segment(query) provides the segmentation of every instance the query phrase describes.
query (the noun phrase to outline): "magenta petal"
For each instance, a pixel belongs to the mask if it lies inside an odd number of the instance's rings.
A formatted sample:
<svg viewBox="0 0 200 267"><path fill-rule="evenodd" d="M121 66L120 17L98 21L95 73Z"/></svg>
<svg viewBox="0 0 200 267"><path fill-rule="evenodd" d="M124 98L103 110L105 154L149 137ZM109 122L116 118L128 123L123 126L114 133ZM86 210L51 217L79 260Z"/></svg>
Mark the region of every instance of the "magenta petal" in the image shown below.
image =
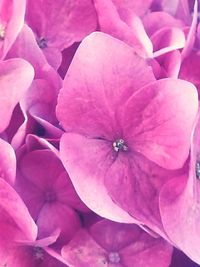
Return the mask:
<svg viewBox="0 0 200 267"><path fill-rule="evenodd" d="M114 118L113 109L125 102L130 95L149 82L154 81L154 77L151 68L147 66L146 62L140 58L135 54L133 49L120 41L102 33L93 33L82 42L77 51L64 81L64 86L60 93L58 100L57 112L57 116L66 131L74 131L92 137L101 137L110 139L115 131L115 125L113 121Z"/></svg>
<svg viewBox="0 0 200 267"><path fill-rule="evenodd" d="M16 157L13 149L11 145L4 141L5 140L0 139L0 162L1 160L0 169L0 177L6 180L8 183L13 184L15 180L16 170Z"/></svg>
<svg viewBox="0 0 200 267"><path fill-rule="evenodd" d="M0 179L0 205L13 219L19 227L24 233L27 239L31 240L35 240L37 236L37 227L34 222L29 213L25 205L22 201L21 199L14 189L7 184L4 180Z"/></svg>
<svg viewBox="0 0 200 267"><path fill-rule="evenodd" d="M0 117L3 118L0 123L0 132L4 131L8 125L14 108L21 99L27 90L30 85L32 81L34 76L34 72L33 68L29 63L24 60L20 59L9 59L11 60L4 61L0 63L0 72L1 76L0 87L1 87L0 94L1 109L0 110ZM21 75L23 72L23 76Z"/></svg>
<svg viewBox="0 0 200 267"><path fill-rule="evenodd" d="M104 178L109 167L112 163L114 159L112 156L112 144L109 144L109 142L102 140L89 139L80 135L76 134L67 134L67 133L62 136L60 146L60 156L64 166L68 172L76 191L85 204L94 211L98 214L102 216L116 221L123 222L134 222L134 220L124 211L120 208L113 202L106 189L104 183Z"/></svg>
<svg viewBox="0 0 200 267"><path fill-rule="evenodd" d="M198 101L196 88L192 84L182 80L174 79L163 79L147 85L129 99L126 104L125 107L119 108L119 118L129 145L133 150L142 154L162 167L169 169L177 169L182 167L189 154L190 142L190 138L198 110ZM186 110L186 107L189 100L192 104Z"/></svg>
<svg viewBox="0 0 200 267"><path fill-rule="evenodd" d="M63 245L69 242L69 241L80 227L80 220L78 216L75 211L71 209L64 204L58 203L46 203L41 210L37 220L37 223L39 231L39 235L40 237L44 237L49 235L54 231L58 229L60 230L60 237L58 237L57 244L55 245Z"/></svg>

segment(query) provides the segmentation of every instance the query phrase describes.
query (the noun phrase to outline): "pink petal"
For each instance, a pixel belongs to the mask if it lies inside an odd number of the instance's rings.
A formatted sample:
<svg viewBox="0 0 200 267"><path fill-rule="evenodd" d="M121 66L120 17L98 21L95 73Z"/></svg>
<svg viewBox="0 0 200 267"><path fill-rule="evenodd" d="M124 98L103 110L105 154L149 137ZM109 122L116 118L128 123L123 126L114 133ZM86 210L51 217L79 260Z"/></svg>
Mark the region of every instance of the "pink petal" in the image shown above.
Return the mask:
<svg viewBox="0 0 200 267"><path fill-rule="evenodd" d="M89 139L80 135L76 134L64 134L61 139L60 148L60 156L64 166L68 172L76 191L84 203L91 209L98 214L109 219L121 222L132 222L136 221L133 219L125 212L114 203L108 194L104 184L104 178L109 167L112 163L114 159L112 156L112 146L106 141L101 140ZM94 166L98 166L97 168Z"/></svg>
<svg viewBox="0 0 200 267"><path fill-rule="evenodd" d="M38 1L29 0L27 4L27 10L26 19L29 25L34 32L39 44L40 40L44 38L45 42L44 48L41 44L41 48L43 49L44 53L56 69L58 68L61 62L61 53L59 62L56 60L58 59L57 54L61 52L65 48L69 47L75 42L81 41L87 35L95 30L97 25L95 10L91 0L86 0L66 1L61 0L44 2L40 0ZM46 47L52 50L52 54L50 59L50 51L46 51Z"/></svg>
<svg viewBox="0 0 200 267"><path fill-rule="evenodd" d="M182 30L178 28L164 28L154 33L151 38L153 44L154 50L154 57L157 57L166 53L179 49L183 48L185 45L185 36Z"/></svg>
<svg viewBox="0 0 200 267"><path fill-rule="evenodd" d="M58 203L46 203L41 210L37 220L38 230L39 228L39 235L41 238L49 235L58 228L60 231L60 235L57 240L56 245L57 247L62 245L62 246L69 242L75 234L79 229L81 225L80 224L80 220L78 216L74 210L71 209L64 204Z"/></svg>
<svg viewBox="0 0 200 267"><path fill-rule="evenodd" d="M144 155L150 160L167 169L177 169L182 167L189 154L190 142L190 138L197 113L198 109L198 102L196 88L191 84L185 81L176 79L163 79L150 84L146 86L131 97L127 102L124 107L119 108L118 112L119 114L120 124L123 125L123 134L127 140L127 143L130 148ZM193 104L186 109L188 101Z"/></svg>
<svg viewBox="0 0 200 267"><path fill-rule="evenodd" d="M115 127L113 120L113 113L112 109L120 105L126 101L130 95L144 85L154 80L153 74L150 68L146 65L145 61L138 57L134 52L134 50L125 44L103 33L94 33L84 40L79 47L67 74L64 82L64 86L60 93L58 100L57 113L57 117L66 131L75 131L91 137L95 137L110 138L113 134Z"/></svg>
<svg viewBox="0 0 200 267"><path fill-rule="evenodd" d="M24 0L2 0L0 4L0 24L2 37L0 41L0 59L4 59L7 53L11 47L18 35L23 26L26 5L26 1ZM5 38L3 32L5 29Z"/></svg>
<svg viewBox="0 0 200 267"><path fill-rule="evenodd" d="M128 0L124 1L118 0L112 0L112 1L116 6L118 10L129 10L133 13L134 13L139 16L141 16L148 12L148 8L149 9L152 2L152 0L145 0L141 2L142 1L136 1Z"/></svg>
<svg viewBox="0 0 200 267"><path fill-rule="evenodd" d="M0 177L6 180L8 183L13 184L15 180L16 170L16 157L13 149L10 144L1 139L0 140L0 157L1 161L0 170Z"/></svg>
<svg viewBox="0 0 200 267"><path fill-rule="evenodd" d="M11 118L12 114L14 108L21 99L29 87L33 79L34 75L34 71L31 65L27 62L21 59L9 59L11 60L4 61L0 63L1 82L0 83L1 88L0 93L1 108L0 111L0 117L3 118L0 123L0 132L4 131L8 125ZM20 74L23 73L23 76Z"/></svg>
<svg viewBox="0 0 200 267"><path fill-rule="evenodd" d="M149 36L150 36L160 29L168 27L172 28L182 28L184 25L182 21L180 20L175 19L174 17L169 14L165 12L161 12L161 11L159 12L150 12L143 18L143 22L145 29Z"/></svg>
<svg viewBox="0 0 200 267"><path fill-rule="evenodd" d="M62 254L70 266L77 267L89 267L98 266L119 267L123 266L132 267L133 263L140 267L147 266L163 266L168 267L171 259L172 247L163 240L159 238L155 239L143 231L138 227L134 225L117 224L109 221L102 220L92 226L90 235L84 230L78 232L74 239L66 246L62 250ZM110 245L106 244L110 242Z"/></svg>
<svg viewBox="0 0 200 267"><path fill-rule="evenodd" d="M64 246L61 252L63 257L69 265L69 266L78 267L105 267L106 261L105 253L103 249L94 241L86 231L82 230L77 233L77 234L74 239L70 242L68 246Z"/></svg>
<svg viewBox="0 0 200 267"><path fill-rule="evenodd" d="M117 0L115 5L114 1L108 0L96 0L94 1L98 16L101 31L109 34L117 38L134 47L134 48L139 55L143 57L152 56L153 49L152 44L144 29L142 22L138 16L137 17L131 8L131 10L126 6L126 2L120 5Z"/></svg>
<svg viewBox="0 0 200 267"><path fill-rule="evenodd" d="M188 81L192 83L197 87L199 93L200 87L200 55L194 52L191 52L189 56L185 58L181 65L181 67L179 75L180 78ZM191 67L192 65L192 69Z"/></svg>
<svg viewBox="0 0 200 267"><path fill-rule="evenodd" d="M173 243L179 248L194 261L200 264L200 253L198 247L200 236L199 238L200 228L199 224L200 216L200 201L199 197L200 189L199 178L196 172L196 164L199 163L200 141L199 143L200 125L199 116L198 121L194 132L193 137L191 148L191 153L189 175L188 174L188 170L185 171L185 175L181 177L177 177L164 186L161 192L160 197L160 208L163 224L166 231Z"/></svg>
<svg viewBox="0 0 200 267"><path fill-rule="evenodd" d="M37 235L37 228L26 207L19 196L14 189L7 184L4 180L0 179L0 206L11 216L18 226L24 233L27 239L31 240L35 240Z"/></svg>
<svg viewBox="0 0 200 267"><path fill-rule="evenodd" d="M182 60L191 52L194 45L195 40L196 36L196 32L198 21L198 1L195 0L194 7L193 19L191 24L189 32L187 36L186 43L182 51Z"/></svg>

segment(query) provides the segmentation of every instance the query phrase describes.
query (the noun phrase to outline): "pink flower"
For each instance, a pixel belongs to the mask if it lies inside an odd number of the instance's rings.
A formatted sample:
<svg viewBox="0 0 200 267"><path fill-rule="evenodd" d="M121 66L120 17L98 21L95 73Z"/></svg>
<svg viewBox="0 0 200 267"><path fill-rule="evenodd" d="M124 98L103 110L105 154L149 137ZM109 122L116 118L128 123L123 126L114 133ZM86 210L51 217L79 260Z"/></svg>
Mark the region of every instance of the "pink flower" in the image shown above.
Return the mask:
<svg viewBox="0 0 200 267"><path fill-rule="evenodd" d="M59 229L61 233L55 245L59 248L70 240L81 225L79 216L76 210L84 211L87 212L88 210L78 197L64 168L57 155L55 148L51 150L43 145L43 147L35 137L35 144L31 146L31 139L27 140L26 144L20 154L20 158L18 158L18 167L15 187L19 194L22 198L28 208L30 213L37 224L39 232L38 234L38 238L43 238L49 235L56 230Z"/></svg>
<svg viewBox="0 0 200 267"><path fill-rule="evenodd" d="M174 170L182 167L188 156L190 145L190 138L198 107L197 91L191 83L176 79L165 79L156 81L149 66L135 54L133 49L120 41L102 33L94 33L84 40L78 49L64 81L64 85L59 96L57 110L57 116L66 132L61 138L60 149L60 156L77 192L86 205L98 214L104 217L121 222L144 222L153 226L148 218L152 211L148 203L153 196L158 197L160 188L174 173L163 169ZM192 103L191 107L185 108L188 101ZM155 201L157 207L159 202Z"/></svg>
<svg viewBox="0 0 200 267"><path fill-rule="evenodd" d="M61 51L70 46L75 42L81 41L83 38L96 29L97 23L96 14L91 0L77 0L71 1L67 0L47 1L40 1L28 0L27 3L26 16L26 20L28 24L32 29L35 34L39 47L42 49L49 63L56 69L59 67L62 59L61 55Z"/></svg>
<svg viewBox="0 0 200 267"><path fill-rule="evenodd" d="M89 230L80 230L69 244L62 249L62 254L69 266L78 267L125 267L132 267L134 265L138 267L160 266L165 267L169 266L171 259L172 247L159 237L155 239L143 231L138 226L132 225L118 224L107 220L103 220L91 226Z"/></svg>
<svg viewBox="0 0 200 267"><path fill-rule="evenodd" d="M64 261L61 256L50 248L48 246L54 243L59 235L56 233L47 237L42 240L36 240L37 234L37 228L26 207L19 196L12 187L11 187L2 179L0 179L0 248L0 265L3 266L28 267L26 266L37 267L40 263L40 266L62 267L65 266Z"/></svg>
<svg viewBox="0 0 200 267"><path fill-rule="evenodd" d="M200 253L197 247L200 241L200 235L199 237L200 229L199 223L200 217L200 186L199 182L200 172L200 166L199 162L200 148L199 136L200 132L200 122L198 117L198 121L193 135L191 150L190 167L189 171L185 173L185 175L178 177L176 177L167 183L163 188L160 195L160 208L163 225L164 228L171 241L187 255L193 260L199 264L200 264Z"/></svg>

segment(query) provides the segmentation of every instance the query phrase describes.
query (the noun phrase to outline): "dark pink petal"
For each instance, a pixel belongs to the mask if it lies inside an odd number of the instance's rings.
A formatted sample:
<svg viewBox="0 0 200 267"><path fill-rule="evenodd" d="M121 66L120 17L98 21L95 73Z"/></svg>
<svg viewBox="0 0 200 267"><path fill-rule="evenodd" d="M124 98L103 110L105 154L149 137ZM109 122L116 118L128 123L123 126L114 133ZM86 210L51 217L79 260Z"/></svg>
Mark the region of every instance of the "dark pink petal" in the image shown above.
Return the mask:
<svg viewBox="0 0 200 267"><path fill-rule="evenodd" d="M172 260L170 267L198 267L199 265L194 263L191 259L187 257L184 253L177 249L174 249Z"/></svg>
<svg viewBox="0 0 200 267"><path fill-rule="evenodd" d="M10 248L10 249L7 253L6 260L5 258L4 264L8 264L3 266L28 267L39 267L37 266L44 267L66 267L67 265L59 261L55 258L51 256L43 249L39 247L35 247L26 245L23 245L19 244L21 245L16 245Z"/></svg>
<svg viewBox="0 0 200 267"><path fill-rule="evenodd" d="M66 131L74 131L93 137L111 138L115 129L113 109L125 102L132 93L136 91L141 87L155 79L150 67L146 65L145 61L140 58L135 54L133 49L120 41L102 33L94 33L85 39L80 45L69 69L68 73L65 78L64 86L60 93L58 100L57 113L57 117Z"/></svg>
<svg viewBox="0 0 200 267"><path fill-rule="evenodd" d="M44 2L40 0L38 1L28 0L27 2L26 19L29 25L32 29L36 36L37 41L39 46L43 49L43 51L50 63L52 63L55 68L58 68L61 62L61 51L65 48L69 47L75 42L81 41L87 35L95 30L97 22L95 10L91 0L75 0L77 1L61 0L55 1L51 0ZM57 62L58 56L57 56L59 51L60 55L60 60Z"/></svg>
<svg viewBox="0 0 200 267"><path fill-rule="evenodd" d="M146 86L131 97L123 107L119 108L118 112L120 121L120 125L123 125L123 136L126 137L128 146L132 149L142 154L162 167L169 169L177 169L182 167L189 154L190 142L190 138L197 113L198 109L198 104L196 88L192 84L182 80L174 79L163 79L150 84ZM193 104L186 109L188 101Z"/></svg>
<svg viewBox="0 0 200 267"><path fill-rule="evenodd" d="M24 0L2 0L0 4L0 59L4 59L7 53L11 47L18 35L23 26L26 5L26 1Z"/></svg>
<svg viewBox="0 0 200 267"><path fill-rule="evenodd" d="M0 177L7 181L8 183L13 184L15 180L16 170L16 157L13 149L11 145L3 140L1 138L0 140Z"/></svg>
<svg viewBox="0 0 200 267"><path fill-rule="evenodd" d="M4 131L8 125L10 121L12 114L14 108L21 99L31 84L34 76L34 72L33 68L29 63L24 60L20 59L9 59L11 60L4 61L0 63L0 73L1 77L0 86L1 87L0 94L0 100L1 106L0 113L0 117L3 118L0 123L0 132ZM23 76L21 75L23 72Z"/></svg>
<svg viewBox="0 0 200 267"><path fill-rule="evenodd" d="M19 196L13 188L8 185L4 180L0 179L0 205L12 218L18 226L24 233L27 239L31 240L35 240L37 235L37 228L26 207Z"/></svg>
<svg viewBox="0 0 200 267"><path fill-rule="evenodd" d="M142 231L140 228L135 225L131 224L123 224L117 223L107 220L100 220L102 221L96 223L90 227L89 232L92 237L100 246L106 250L111 252L114 251L118 251L130 245L131 243L136 242L137 242L138 237L139 238Z"/></svg>
<svg viewBox="0 0 200 267"><path fill-rule="evenodd" d="M113 157L112 148L112 143L110 146L107 141L101 140L90 139L77 134L67 134L67 133L62 136L60 146L60 156L63 163L71 178L76 191L85 204L95 212L100 215L107 218L117 221L122 222L134 222L134 220L125 212L114 203L108 194L104 184L104 178L107 171L115 158Z"/></svg>
<svg viewBox="0 0 200 267"><path fill-rule="evenodd" d="M59 236L56 243L56 247L66 245L64 244L68 243L79 229L81 225L80 224L80 220L78 216L75 212L74 210L70 209L67 205L56 202L54 203L46 203L41 210L38 217L37 222L38 227L39 231L39 237L44 237L49 235L54 231L58 229L60 230L60 238Z"/></svg>

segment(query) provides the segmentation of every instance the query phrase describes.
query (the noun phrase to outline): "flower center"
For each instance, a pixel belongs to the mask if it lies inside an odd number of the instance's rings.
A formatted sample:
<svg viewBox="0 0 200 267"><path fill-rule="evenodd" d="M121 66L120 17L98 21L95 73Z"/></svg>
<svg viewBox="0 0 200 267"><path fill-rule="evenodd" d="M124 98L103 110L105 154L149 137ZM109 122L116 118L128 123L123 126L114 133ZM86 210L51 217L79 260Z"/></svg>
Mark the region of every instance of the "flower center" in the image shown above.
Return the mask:
<svg viewBox="0 0 200 267"><path fill-rule="evenodd" d="M39 261L43 261L44 259L44 250L40 247L35 247L33 248L34 252L34 256L35 260Z"/></svg>
<svg viewBox="0 0 200 267"><path fill-rule="evenodd" d="M111 263L119 263L120 261L120 256L118 252L110 252L108 256L110 264Z"/></svg>
<svg viewBox="0 0 200 267"><path fill-rule="evenodd" d="M51 191L47 191L45 194L45 201L48 202L52 202L56 201L56 196L55 192Z"/></svg>
<svg viewBox="0 0 200 267"><path fill-rule="evenodd" d="M47 46L47 41L44 37L40 37L42 38L37 39L38 46L42 49L46 48Z"/></svg>
<svg viewBox="0 0 200 267"><path fill-rule="evenodd" d="M196 162L196 178L200 179L200 162Z"/></svg>
<svg viewBox="0 0 200 267"><path fill-rule="evenodd" d="M1 24L0 25L0 40L3 41L5 37L5 26Z"/></svg>
<svg viewBox="0 0 200 267"><path fill-rule="evenodd" d="M128 148L125 143L126 142L122 139L117 139L117 140L113 142L113 147L116 152L121 151L127 151L128 149Z"/></svg>

